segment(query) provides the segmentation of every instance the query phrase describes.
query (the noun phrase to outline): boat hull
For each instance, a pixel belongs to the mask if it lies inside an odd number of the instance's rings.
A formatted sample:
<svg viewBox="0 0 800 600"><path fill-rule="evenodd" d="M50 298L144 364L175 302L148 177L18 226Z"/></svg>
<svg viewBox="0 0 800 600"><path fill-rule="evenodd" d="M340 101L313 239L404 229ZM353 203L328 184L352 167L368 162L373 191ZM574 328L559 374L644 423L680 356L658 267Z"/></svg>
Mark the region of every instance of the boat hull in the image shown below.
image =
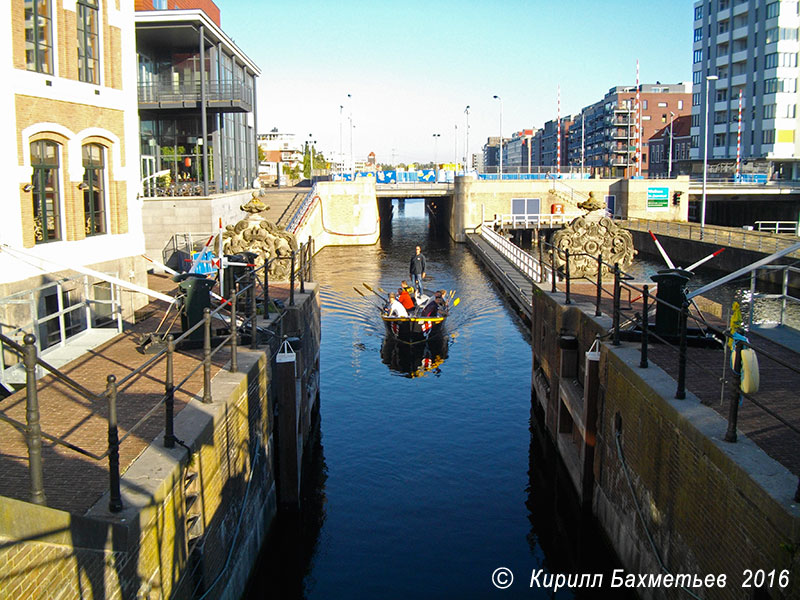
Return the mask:
<svg viewBox="0 0 800 600"><path fill-rule="evenodd" d="M401 342L408 343L416 343L423 342L429 339L441 336L446 317L390 317L382 315L387 334Z"/></svg>

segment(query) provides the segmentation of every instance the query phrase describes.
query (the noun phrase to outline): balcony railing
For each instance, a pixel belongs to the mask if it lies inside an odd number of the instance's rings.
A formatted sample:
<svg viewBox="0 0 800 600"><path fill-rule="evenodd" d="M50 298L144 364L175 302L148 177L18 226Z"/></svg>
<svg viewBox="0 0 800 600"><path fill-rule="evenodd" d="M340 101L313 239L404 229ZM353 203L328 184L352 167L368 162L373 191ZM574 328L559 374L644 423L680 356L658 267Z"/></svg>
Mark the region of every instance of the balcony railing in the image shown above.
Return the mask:
<svg viewBox="0 0 800 600"><path fill-rule="evenodd" d="M199 82L182 84L164 83L140 83L138 87L138 101L141 108L176 108L195 107L201 102L201 86ZM206 100L208 108L220 110L237 110L248 112L253 109L253 89L240 82L208 82L206 86Z"/></svg>

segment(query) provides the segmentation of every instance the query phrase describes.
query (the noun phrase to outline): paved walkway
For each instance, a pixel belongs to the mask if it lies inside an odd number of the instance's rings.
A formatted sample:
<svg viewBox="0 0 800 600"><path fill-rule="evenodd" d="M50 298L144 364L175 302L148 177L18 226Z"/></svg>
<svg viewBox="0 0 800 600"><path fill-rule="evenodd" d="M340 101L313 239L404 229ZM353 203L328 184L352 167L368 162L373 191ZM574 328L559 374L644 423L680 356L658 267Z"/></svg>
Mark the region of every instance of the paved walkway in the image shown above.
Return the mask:
<svg viewBox="0 0 800 600"><path fill-rule="evenodd" d="M84 398L50 375L38 381L42 430L100 456L106 450L108 402L103 398ZM48 440L43 440L43 468L48 506L83 515L108 489L107 459L97 461ZM63 372L95 394L100 395L105 391L107 374L115 374L119 380L152 357L137 352L135 339L137 335L155 331L167 307L164 301L154 301L138 312L136 324L126 328L123 333L65 366ZM120 438L161 399L164 392L165 360L162 359L119 388L118 408ZM0 421L0 495L28 501L30 489L27 450L24 435L7 423ZM120 446L120 466L123 473L154 439L161 444L165 417L162 407ZM191 398L199 399L202 394L202 367L175 394L175 414L179 412ZM201 361L202 351L177 351L174 358L175 384L179 382ZM0 402L0 413L25 423L26 396L23 390ZM150 275L150 288L168 293L176 287L168 276ZM213 357L212 377L229 361L229 353L226 348ZM270 286L270 297L280 299L288 297L288 284ZM179 319L171 331L180 334Z"/></svg>
<svg viewBox="0 0 800 600"><path fill-rule="evenodd" d="M739 411L738 431L752 440L769 455L800 477L800 435L772 415L777 415L800 431L800 404L797 400L797 392L800 388L800 374L771 360L765 355L759 355L760 378L761 384L759 391L743 401ZM686 382L687 389L698 397L702 403L710 407L727 419L732 393L729 385L722 389L724 351L719 348L702 348L690 347L688 351ZM800 354L795 350L800 344L800 336L794 337L793 330L783 329L774 331L760 329L749 334L750 341L757 350L761 350L785 363L800 368ZM650 362L657 365L675 379L677 390L678 358L678 347L651 342L648 353ZM520 299L529 299L531 283L510 263L503 258L506 277L500 278L508 293ZM571 286L571 301L593 316L596 296L596 284L585 281L572 281ZM638 293L622 288L622 325L637 314L641 315L642 303ZM613 314L612 281L608 278L604 283L601 311L606 316ZM717 317L704 313L705 322L723 330L727 325ZM558 282L558 301L563 304L565 288L564 282ZM497 257L502 256L484 243L497 256L492 256L493 264L503 264ZM519 293L508 287L508 282L525 292ZM652 324L656 318L652 306L649 320ZM543 290L550 291L550 284L542 284ZM724 374L729 378L731 374L728 368ZM720 439L726 432L720 431ZM698 326L693 321L689 326Z"/></svg>

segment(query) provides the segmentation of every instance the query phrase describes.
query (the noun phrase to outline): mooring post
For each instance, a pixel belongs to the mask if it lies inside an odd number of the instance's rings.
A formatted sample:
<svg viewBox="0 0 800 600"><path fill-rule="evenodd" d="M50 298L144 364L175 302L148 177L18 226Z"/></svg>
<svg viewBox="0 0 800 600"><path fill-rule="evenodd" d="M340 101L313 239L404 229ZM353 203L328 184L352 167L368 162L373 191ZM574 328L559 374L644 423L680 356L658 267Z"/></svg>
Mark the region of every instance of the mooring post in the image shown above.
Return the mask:
<svg viewBox="0 0 800 600"><path fill-rule="evenodd" d="M307 279L309 282L313 281L312 274L312 264L314 253L314 241L311 235L309 235L307 246L309 255L307 261L307 268L308 270L307 275Z"/></svg>
<svg viewBox="0 0 800 600"><path fill-rule="evenodd" d="M204 324L203 364L203 378L204 382L202 403L212 403L211 386L211 312L210 308L206 307L203 312Z"/></svg>
<svg viewBox="0 0 800 600"><path fill-rule="evenodd" d="M166 365L165 388L165 409L166 413L164 443L165 448L174 448L175 444L174 427L174 351L175 349L174 336L170 333L166 339Z"/></svg>
<svg viewBox="0 0 800 600"><path fill-rule="evenodd" d="M117 415L117 391L116 376L112 374L107 376L107 388L106 392L109 402L108 429L108 457L110 486L109 509L112 512L118 512L122 510L123 506L121 498L120 479L119 450L119 441Z"/></svg>
<svg viewBox="0 0 800 600"><path fill-rule="evenodd" d="M687 343L687 328L689 305L689 301L684 299L679 317L679 330L680 334L679 349L678 385L675 397L677 399L685 399L686 395L685 387L686 377Z"/></svg>
<svg viewBox="0 0 800 600"><path fill-rule="evenodd" d="M278 500L281 505L295 509L299 507L301 474L300 468L303 444L300 438L303 406L301 388L297 381L302 371L302 355L300 338L284 338L283 344L276 356L275 389L278 416L276 426L279 449L277 453L279 465L278 472L279 481L278 490Z"/></svg>
<svg viewBox="0 0 800 600"><path fill-rule="evenodd" d="M300 293L305 293L305 278L306 256L306 249L305 245L301 245L300 254L300 267L299 271L300 283Z"/></svg>
<svg viewBox="0 0 800 600"><path fill-rule="evenodd" d="M733 443L737 441L738 412L741 390L741 370L742 360L741 355L743 343L742 340L736 340L734 348L734 362L732 372L732 389L729 402L728 425L724 440Z"/></svg>
<svg viewBox="0 0 800 600"><path fill-rule="evenodd" d="M295 273L295 262L296 258L294 249L291 253L290 281L290 300L289 305L293 307L295 303L294 300Z"/></svg>
<svg viewBox="0 0 800 600"><path fill-rule="evenodd" d="M23 360L26 373L26 428L25 435L28 448L30 479L30 497L33 504L46 505L46 499L43 484L42 443L36 374L37 356L36 339L33 334L26 334L23 339L24 344L23 353Z"/></svg>
<svg viewBox="0 0 800 600"><path fill-rule="evenodd" d="M602 314L601 310L602 290L603 279L602 274L603 265L602 258L602 253L597 256L598 267L597 278L596 301L595 316L601 316Z"/></svg>
<svg viewBox="0 0 800 600"><path fill-rule="evenodd" d="M613 302L613 340L612 342L614 346L620 346L620 341L619 331L620 325L620 305L621 289L619 264L618 262L614 264L614 279Z"/></svg>
<svg viewBox="0 0 800 600"><path fill-rule="evenodd" d="M642 328L641 351L640 368L648 368L648 336L649 332L648 328L649 312L648 314L649 292L649 287L646 283L643 287L642 300L643 300L642 317Z"/></svg>
<svg viewBox="0 0 800 600"><path fill-rule="evenodd" d="M232 290L231 297L230 335L230 350L231 354L230 367L230 372L234 373L238 372L237 341L238 332L237 315L237 307L238 293L235 285Z"/></svg>
<svg viewBox="0 0 800 600"><path fill-rule="evenodd" d="M551 292L556 294L557 288L557 283L556 278L557 280L556 267L556 250L555 246L551 245L551 271L552 279Z"/></svg>
<svg viewBox="0 0 800 600"><path fill-rule="evenodd" d="M544 265L543 248L543 240L541 235L537 235L537 241L539 264L539 283L544 283L546 279L545 269Z"/></svg>

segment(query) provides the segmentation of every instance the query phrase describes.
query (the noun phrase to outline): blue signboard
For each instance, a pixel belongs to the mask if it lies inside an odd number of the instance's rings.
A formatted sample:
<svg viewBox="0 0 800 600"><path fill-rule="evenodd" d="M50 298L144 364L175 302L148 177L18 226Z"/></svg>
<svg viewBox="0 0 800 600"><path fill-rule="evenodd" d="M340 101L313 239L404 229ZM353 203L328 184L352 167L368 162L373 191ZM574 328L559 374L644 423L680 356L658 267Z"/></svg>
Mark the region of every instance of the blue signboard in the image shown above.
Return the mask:
<svg viewBox="0 0 800 600"><path fill-rule="evenodd" d="M397 175L396 171L377 171L377 183L397 183Z"/></svg>
<svg viewBox="0 0 800 600"><path fill-rule="evenodd" d="M435 181L435 171L432 169L425 169L420 171L419 172L419 181L434 183Z"/></svg>

